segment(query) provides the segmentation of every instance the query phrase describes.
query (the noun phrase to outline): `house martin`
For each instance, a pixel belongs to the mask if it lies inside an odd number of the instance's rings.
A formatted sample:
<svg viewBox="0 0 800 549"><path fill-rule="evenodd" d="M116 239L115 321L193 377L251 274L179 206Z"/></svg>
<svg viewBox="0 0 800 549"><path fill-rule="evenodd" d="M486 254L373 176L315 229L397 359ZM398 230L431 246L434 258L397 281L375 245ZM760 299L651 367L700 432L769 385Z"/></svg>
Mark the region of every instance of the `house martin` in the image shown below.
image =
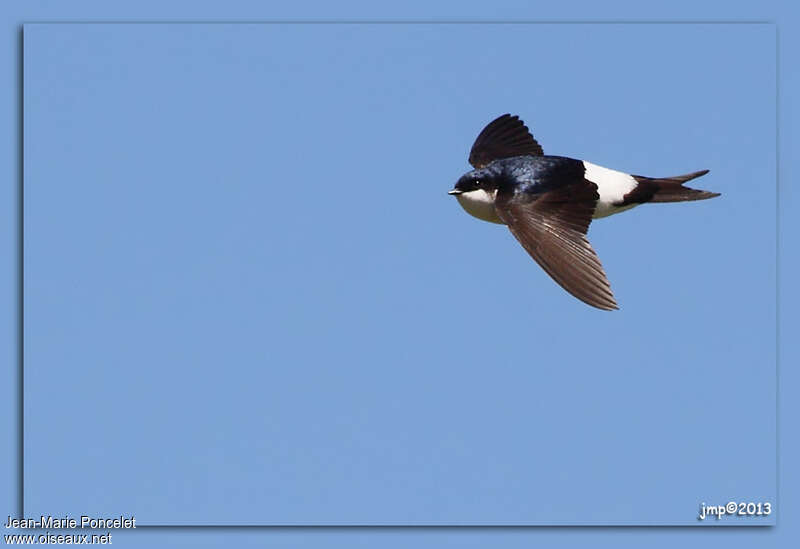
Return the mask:
<svg viewBox="0 0 800 549"><path fill-rule="evenodd" d="M644 203L693 201L714 198L720 194L685 187L684 183L708 173L704 170L674 177L654 178L632 175L602 167L588 162L560 156L545 156L541 147L518 116L504 114L490 123L480 132L470 152L469 162L475 169L463 175L448 194L454 195L467 213L481 220L507 225L513 235L537 263L560 285L573 296L594 307L605 310L613 310L618 308L603 268L585 235L591 220L619 213Z"/></svg>

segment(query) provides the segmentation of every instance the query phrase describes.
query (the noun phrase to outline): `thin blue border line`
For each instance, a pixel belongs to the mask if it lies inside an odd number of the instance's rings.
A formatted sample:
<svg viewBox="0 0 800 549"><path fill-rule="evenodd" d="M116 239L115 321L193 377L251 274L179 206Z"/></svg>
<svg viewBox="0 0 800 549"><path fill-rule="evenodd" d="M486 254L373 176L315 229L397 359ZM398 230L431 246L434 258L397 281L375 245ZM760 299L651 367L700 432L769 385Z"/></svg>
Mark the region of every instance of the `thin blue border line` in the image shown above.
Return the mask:
<svg viewBox="0 0 800 549"><path fill-rule="evenodd" d="M193 20L143 20L126 21L102 20L47 21L49 20L23 21L21 25L49 24L124 25L148 24L153 25L253 25L276 24L307 25L340 25L344 24L409 25L427 24L434 25L460 25L464 24L485 25L656 25L777 25L776 21L768 20L667 20L663 21L641 20L603 20L599 21L585 20L536 20L514 19L482 20L460 19L409 19L389 20L371 19L313 20L291 19L257 20L221 20L215 21Z"/></svg>
<svg viewBox="0 0 800 549"><path fill-rule="evenodd" d="M17 44L19 49L16 71L18 80L17 87L17 99L19 107L17 114L17 130L18 142L17 146L18 194L17 200L18 214L18 221L17 232L19 236L16 244L17 276L16 284L17 292L17 350L16 348L19 394L17 447L18 471L17 494L17 517L22 519L24 510L24 354L24 218L24 140L24 42L23 25L18 28Z"/></svg>
<svg viewBox="0 0 800 549"><path fill-rule="evenodd" d="M779 26L775 23L775 134L775 179L776 183L775 204L775 305L775 437L776 446L775 493L775 505L776 509L775 524L779 523L781 510L780 499L780 418L780 367L781 363L780 350L780 282L780 252L781 248L780 227L780 130L780 103L781 97L780 88L780 53Z"/></svg>

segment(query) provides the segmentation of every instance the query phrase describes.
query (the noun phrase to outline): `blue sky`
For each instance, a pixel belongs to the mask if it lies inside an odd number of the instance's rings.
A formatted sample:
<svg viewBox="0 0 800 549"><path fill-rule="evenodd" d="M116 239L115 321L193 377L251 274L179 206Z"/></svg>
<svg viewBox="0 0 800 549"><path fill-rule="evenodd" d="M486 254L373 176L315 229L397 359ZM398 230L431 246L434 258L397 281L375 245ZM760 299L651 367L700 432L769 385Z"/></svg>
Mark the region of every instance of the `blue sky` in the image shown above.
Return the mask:
<svg viewBox="0 0 800 549"><path fill-rule="evenodd" d="M774 28L770 26L402 25L28 25L25 30L25 223L26 489L29 511L126 508L146 524L327 524L693 524L698 504L740 496L767 502L775 499ZM466 216L446 192L465 169L468 147L484 123L506 110L523 115L546 150L646 175L668 175L711 167L701 186L724 193L716 202L646 207L593 225L590 235L606 266L623 310L605 315L572 299L546 278L503 227L481 224ZM74 448L65 444L75 435L52 421L54 408L68 424L104 434ZM730 414L733 402L749 409L745 420L719 421ZM76 490L89 479L105 480L96 490ZM738 454L748 466L720 460L719 455ZM653 491L662 495L657 504L639 506Z"/></svg>
<svg viewBox="0 0 800 549"><path fill-rule="evenodd" d="M105 509L128 503L140 517L163 515L171 523L245 522L270 513L284 523L315 512L320 522L361 522L351 517L366 511L366 522L476 522L559 522L581 514L589 522L681 520L686 503L717 496L735 490L774 498L774 305L765 300L774 293L774 143L774 90L763 83L774 74L771 27L621 27L536 27L534 33L476 26L441 31L314 27L313 40L298 27L267 33L256 27L141 31L142 27L53 29L37 50L35 31L26 35L26 107L26 179L44 182L26 196L26 290L26 327L26 378L27 505ZM713 171L699 186L722 192L724 198L703 204L652 206L594 224L590 232L623 309L613 317L587 309L561 292L521 251L506 230L469 219L444 192L466 168L466 151L487 119L507 110L522 115L546 150L645 175L669 175L706 167ZM90 417L108 435L62 454L55 467L50 456L73 436L52 424L53 411L71 425ZM301 203L276 209L273 180L301 194ZM532 43L559 51L521 71ZM706 472L695 468L715 454L740 456L750 467L725 459ZM729 413L731 401L744 406L739 420L715 421L710 416ZM103 491L78 489L92 474L104 479ZM633 504L656 492L667 495L648 508ZM754 197L751 182L771 178L772 185ZM434 497L422 498L415 487L441 486ZM153 486L123 472L140 467ZM565 505L534 505L530 493ZM638 86L622 85L634 66ZM503 301L499 288L513 288L517 295ZM589 94L579 88L589 82L603 82ZM727 223L732 217L754 220L746 226ZM350 194L330 183L346 179ZM82 481L65 473L84 470Z"/></svg>

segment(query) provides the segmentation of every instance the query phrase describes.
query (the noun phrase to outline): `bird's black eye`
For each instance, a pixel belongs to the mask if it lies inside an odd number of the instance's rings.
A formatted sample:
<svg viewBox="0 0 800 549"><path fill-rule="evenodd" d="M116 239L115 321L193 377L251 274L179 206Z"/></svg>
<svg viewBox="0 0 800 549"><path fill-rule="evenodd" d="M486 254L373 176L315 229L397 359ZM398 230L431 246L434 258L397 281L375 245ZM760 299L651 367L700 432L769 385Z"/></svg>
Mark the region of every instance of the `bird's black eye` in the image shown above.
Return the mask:
<svg viewBox="0 0 800 549"><path fill-rule="evenodd" d="M481 181L479 180L474 180L472 185L474 189L477 189L481 187Z"/></svg>

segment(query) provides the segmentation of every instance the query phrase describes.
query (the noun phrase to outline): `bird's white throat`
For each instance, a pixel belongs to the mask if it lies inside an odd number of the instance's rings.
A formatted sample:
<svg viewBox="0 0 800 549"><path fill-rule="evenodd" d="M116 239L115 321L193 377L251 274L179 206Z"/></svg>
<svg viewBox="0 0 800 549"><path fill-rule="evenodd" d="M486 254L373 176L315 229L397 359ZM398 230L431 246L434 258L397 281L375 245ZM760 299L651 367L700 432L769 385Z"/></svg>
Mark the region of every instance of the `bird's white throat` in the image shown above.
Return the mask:
<svg viewBox="0 0 800 549"><path fill-rule="evenodd" d="M471 215L479 219L493 223L504 224L502 220L498 217L494 204L497 191L489 192L483 189L477 189L475 190L466 192L456 195L457 200L464 210Z"/></svg>

